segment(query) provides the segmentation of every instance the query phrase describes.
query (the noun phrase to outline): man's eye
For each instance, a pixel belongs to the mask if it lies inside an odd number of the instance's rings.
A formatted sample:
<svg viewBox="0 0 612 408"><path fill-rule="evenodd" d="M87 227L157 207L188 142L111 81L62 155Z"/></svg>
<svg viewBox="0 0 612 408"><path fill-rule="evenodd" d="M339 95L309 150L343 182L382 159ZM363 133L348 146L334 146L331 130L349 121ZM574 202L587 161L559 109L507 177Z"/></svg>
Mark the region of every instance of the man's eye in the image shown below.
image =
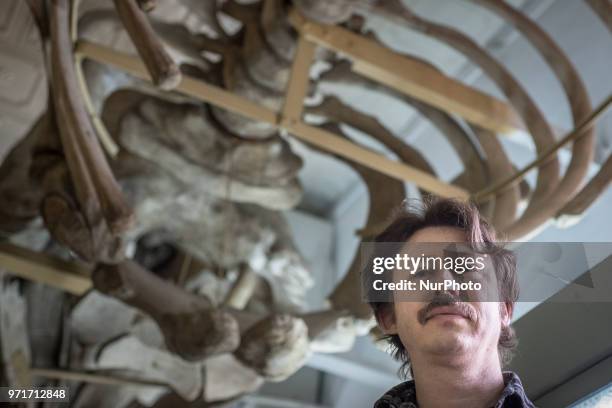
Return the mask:
<svg viewBox="0 0 612 408"><path fill-rule="evenodd" d="M423 269L416 271L413 276L419 278L424 276L428 271L429 270Z"/></svg>

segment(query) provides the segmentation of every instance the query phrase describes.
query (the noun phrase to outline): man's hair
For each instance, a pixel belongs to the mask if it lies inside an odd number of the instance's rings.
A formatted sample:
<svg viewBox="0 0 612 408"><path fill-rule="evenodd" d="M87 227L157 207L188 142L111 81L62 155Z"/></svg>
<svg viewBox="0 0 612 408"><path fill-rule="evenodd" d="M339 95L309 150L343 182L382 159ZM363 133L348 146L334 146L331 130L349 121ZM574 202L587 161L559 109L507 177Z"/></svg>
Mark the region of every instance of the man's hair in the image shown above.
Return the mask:
<svg viewBox="0 0 612 408"><path fill-rule="evenodd" d="M390 225L380 234L376 237L375 242L382 243L405 243L419 230L429 227L453 227L463 230L468 244L472 244L485 250L491 257L497 278L500 301L513 306L519 296L519 288L516 273L516 259L513 252L505 249L496 242L496 234L492 226L482 217L474 204L448 199L429 197L416 208L407 208L403 206L396 214ZM511 326L503 327L497 344L501 366L505 366L510 362L517 344L516 336ZM393 357L402 362L400 372L404 379L411 370L409 356L399 336L399 334L385 336L391 347ZM382 312L393 312L393 304L389 302L368 301L379 323ZM365 291L372 287L370 280L374 275L365 270L362 277Z"/></svg>

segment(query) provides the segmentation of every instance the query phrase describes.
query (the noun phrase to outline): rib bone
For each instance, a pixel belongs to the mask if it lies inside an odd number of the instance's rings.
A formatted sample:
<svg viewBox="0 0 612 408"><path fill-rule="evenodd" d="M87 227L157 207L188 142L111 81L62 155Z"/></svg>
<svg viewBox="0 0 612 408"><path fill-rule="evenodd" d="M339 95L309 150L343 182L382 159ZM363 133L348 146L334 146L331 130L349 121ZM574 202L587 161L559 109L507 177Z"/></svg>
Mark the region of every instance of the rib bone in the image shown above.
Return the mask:
<svg viewBox="0 0 612 408"><path fill-rule="evenodd" d="M114 0L115 7L130 37L147 68L155 85L165 90L172 90L181 82L181 73L179 68L166 51L154 31L145 14L140 8L136 0Z"/></svg>
<svg viewBox="0 0 612 408"><path fill-rule="evenodd" d="M570 60L564 52L544 30L520 12L504 2L481 0L469 0L489 9L515 26L540 53L563 87L568 99L575 125L580 123L588 117L592 109L586 88L578 73ZM522 215L520 219L504 231L509 240L522 238L539 227L558 212L566 203L576 195L585 176L593 156L593 149L595 140L593 127L573 143L571 160L567 169L561 180L545 201L536 202L532 199L528 207Z"/></svg>
<svg viewBox="0 0 612 408"><path fill-rule="evenodd" d="M152 11L156 6L157 0L136 0L138 1L138 5L143 11L148 12Z"/></svg>
<svg viewBox="0 0 612 408"><path fill-rule="evenodd" d="M119 233L128 228L132 221L132 214L124 199L98 143L96 136L80 94L72 54L72 46L69 35L69 0L53 0L51 9L52 69L53 99L58 121L62 145L74 187L79 207L90 226L98 225L104 219L113 233Z"/></svg>
<svg viewBox="0 0 612 408"><path fill-rule="evenodd" d="M537 151L541 152L555 141L552 129L533 100L509 71L469 37L459 31L447 26L437 24L420 17L413 13L398 0L381 2L378 10L383 12L387 18L399 18L413 29L444 42L463 54L473 62L479 66L506 96L514 108L522 117L534 141ZM556 158L541 165L538 175L537 186L532 196L533 203L545 198L553 191L559 180L559 166ZM516 210L516 206L510 206L509 203L503 202L505 209L512 209L511 213L506 212L503 217L498 217L496 227L503 228L513 220ZM505 197L500 195L497 199ZM489 136L495 136L487 132ZM517 199L515 194L513 200Z"/></svg>
<svg viewBox="0 0 612 408"><path fill-rule="evenodd" d="M568 226L573 224L578 221L591 204L605 192L606 192L612 180L612 154L601 167L597 174L584 186L580 192L575 195L573 199L562 208L557 215L558 222L563 226Z"/></svg>

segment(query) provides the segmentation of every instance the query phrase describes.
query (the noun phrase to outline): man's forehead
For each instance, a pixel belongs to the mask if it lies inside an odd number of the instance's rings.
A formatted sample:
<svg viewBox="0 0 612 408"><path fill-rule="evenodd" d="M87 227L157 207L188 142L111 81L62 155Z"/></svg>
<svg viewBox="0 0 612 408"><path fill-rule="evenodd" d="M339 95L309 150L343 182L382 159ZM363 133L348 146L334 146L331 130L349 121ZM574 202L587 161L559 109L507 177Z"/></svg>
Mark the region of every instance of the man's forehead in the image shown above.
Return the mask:
<svg viewBox="0 0 612 408"><path fill-rule="evenodd" d="M442 243L447 242L454 242L458 243L463 242L467 242L465 231L457 227L445 226L429 226L431 227L426 227L419 230L414 233L407 242L410 243L434 243L438 242Z"/></svg>
<svg viewBox="0 0 612 408"><path fill-rule="evenodd" d="M457 245L466 245L465 232L459 228L447 226L433 226L431 227L426 227L415 232L402 246L401 252L407 254L416 256L423 255L430 255L443 256L449 247L455 249Z"/></svg>
<svg viewBox="0 0 612 408"><path fill-rule="evenodd" d="M421 242L423 241L415 242L408 241L401 246L401 253L416 256L428 255L433 256L457 256L464 255L462 256L477 255L475 249L468 243L464 241L456 242Z"/></svg>

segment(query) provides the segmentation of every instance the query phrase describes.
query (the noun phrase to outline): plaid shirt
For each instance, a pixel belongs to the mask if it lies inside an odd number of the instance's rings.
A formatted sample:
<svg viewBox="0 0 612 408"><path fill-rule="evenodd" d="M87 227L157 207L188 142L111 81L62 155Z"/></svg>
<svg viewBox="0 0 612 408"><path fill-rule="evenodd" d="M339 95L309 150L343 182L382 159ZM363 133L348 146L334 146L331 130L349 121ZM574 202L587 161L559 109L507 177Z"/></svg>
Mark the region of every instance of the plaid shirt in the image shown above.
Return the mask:
<svg viewBox="0 0 612 408"><path fill-rule="evenodd" d="M518 376L511 372L503 372L505 387L498 401L492 408L534 408L534 406L525 394L522 384ZM400 384L392 388L379 399L375 403L373 408L419 408L417 401L414 381L411 380Z"/></svg>

